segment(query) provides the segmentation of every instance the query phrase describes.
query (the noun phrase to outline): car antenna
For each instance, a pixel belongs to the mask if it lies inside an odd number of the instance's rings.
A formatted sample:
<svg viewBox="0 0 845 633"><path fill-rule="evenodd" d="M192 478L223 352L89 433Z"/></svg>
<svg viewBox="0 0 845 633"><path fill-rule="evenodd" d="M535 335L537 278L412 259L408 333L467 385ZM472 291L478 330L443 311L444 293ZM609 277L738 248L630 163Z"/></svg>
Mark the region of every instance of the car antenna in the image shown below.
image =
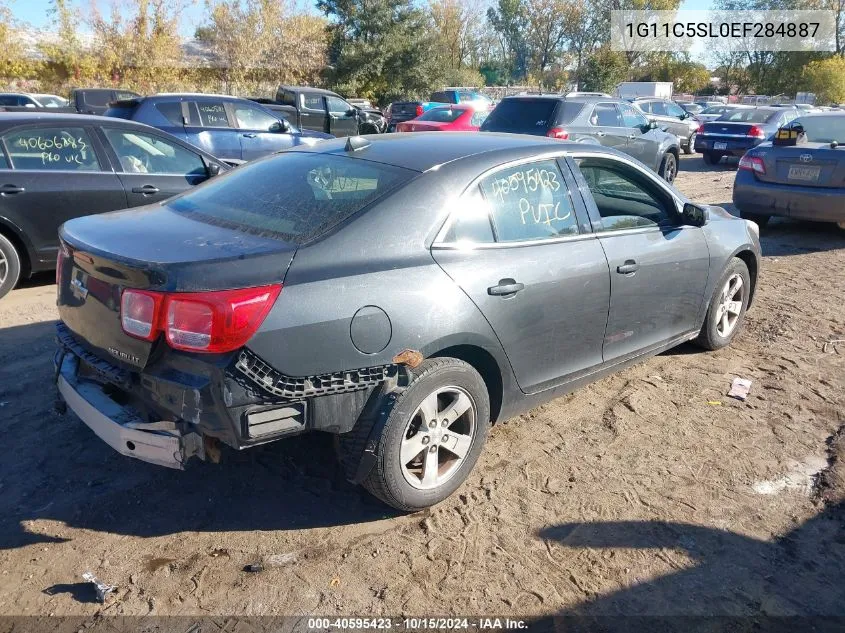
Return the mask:
<svg viewBox="0 0 845 633"><path fill-rule="evenodd" d="M345 147L345 151L349 152L353 152L367 147L372 144L370 141L360 136L349 136L347 140Z"/></svg>

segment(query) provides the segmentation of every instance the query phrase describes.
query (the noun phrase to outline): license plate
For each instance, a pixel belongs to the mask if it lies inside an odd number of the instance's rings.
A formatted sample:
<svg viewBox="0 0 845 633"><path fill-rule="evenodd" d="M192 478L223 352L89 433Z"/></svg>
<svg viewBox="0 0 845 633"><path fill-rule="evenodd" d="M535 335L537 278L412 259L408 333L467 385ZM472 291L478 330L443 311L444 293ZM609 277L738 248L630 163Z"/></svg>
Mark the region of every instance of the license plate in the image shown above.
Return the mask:
<svg viewBox="0 0 845 633"><path fill-rule="evenodd" d="M714 150L723 150L727 149L727 143L725 142L714 142L714 147L713 145Z"/></svg>
<svg viewBox="0 0 845 633"><path fill-rule="evenodd" d="M818 181L820 173L820 168L816 166L812 167L800 166L794 165L789 167L788 179L793 180L798 180L810 182L814 182Z"/></svg>

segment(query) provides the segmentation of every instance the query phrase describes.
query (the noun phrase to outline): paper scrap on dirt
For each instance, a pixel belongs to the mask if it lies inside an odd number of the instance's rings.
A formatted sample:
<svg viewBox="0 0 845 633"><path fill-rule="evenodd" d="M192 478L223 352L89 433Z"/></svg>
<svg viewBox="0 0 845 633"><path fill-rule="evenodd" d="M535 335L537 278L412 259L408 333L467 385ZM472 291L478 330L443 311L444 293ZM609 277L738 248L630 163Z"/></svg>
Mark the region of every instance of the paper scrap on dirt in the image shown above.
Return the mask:
<svg viewBox="0 0 845 633"><path fill-rule="evenodd" d="M749 394L752 383L752 381L748 379L738 378L738 377L733 380L730 390L727 395L742 401L745 401Z"/></svg>
<svg viewBox="0 0 845 633"><path fill-rule="evenodd" d="M82 578L93 585L95 589L98 602L104 603L108 594L114 591L116 587L102 582L91 572L89 571L82 574Z"/></svg>

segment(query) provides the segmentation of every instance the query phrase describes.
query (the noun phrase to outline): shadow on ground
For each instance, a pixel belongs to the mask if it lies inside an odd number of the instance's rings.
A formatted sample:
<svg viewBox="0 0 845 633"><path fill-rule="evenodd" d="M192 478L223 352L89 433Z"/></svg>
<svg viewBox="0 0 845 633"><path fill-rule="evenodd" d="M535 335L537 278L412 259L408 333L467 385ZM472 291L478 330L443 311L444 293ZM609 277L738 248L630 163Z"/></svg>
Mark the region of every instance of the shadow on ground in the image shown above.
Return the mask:
<svg viewBox="0 0 845 633"><path fill-rule="evenodd" d="M633 548L643 550L683 552L693 561L688 567L647 582L632 578L628 586L608 594L594 597L556 617L537 620L532 628L566 631L666 630L748 631L789 630L845 630L845 502L827 507L816 516L771 542L728 531L687 524L656 521L560 524L541 531L538 537L552 544L573 549ZM804 623L787 618L803 618Z"/></svg>

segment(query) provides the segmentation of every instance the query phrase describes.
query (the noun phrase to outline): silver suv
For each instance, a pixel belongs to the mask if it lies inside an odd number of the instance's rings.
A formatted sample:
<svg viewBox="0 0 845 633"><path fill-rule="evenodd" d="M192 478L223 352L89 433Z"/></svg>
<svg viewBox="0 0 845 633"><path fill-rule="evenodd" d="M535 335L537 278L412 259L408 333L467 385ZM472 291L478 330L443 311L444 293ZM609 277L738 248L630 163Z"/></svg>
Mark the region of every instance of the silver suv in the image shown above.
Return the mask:
<svg viewBox="0 0 845 633"><path fill-rule="evenodd" d="M651 119L658 123L659 127L679 137L681 147L687 155L693 153L695 136L700 123L693 114L687 112L673 101L656 98L637 98L631 102Z"/></svg>
<svg viewBox="0 0 845 633"><path fill-rule="evenodd" d="M624 100L601 95L521 95L503 98L479 128L484 132L501 132L536 135L608 147L627 153L637 159L656 172L671 184L677 174L680 143L676 135L661 130L656 122L650 122L643 113Z"/></svg>

